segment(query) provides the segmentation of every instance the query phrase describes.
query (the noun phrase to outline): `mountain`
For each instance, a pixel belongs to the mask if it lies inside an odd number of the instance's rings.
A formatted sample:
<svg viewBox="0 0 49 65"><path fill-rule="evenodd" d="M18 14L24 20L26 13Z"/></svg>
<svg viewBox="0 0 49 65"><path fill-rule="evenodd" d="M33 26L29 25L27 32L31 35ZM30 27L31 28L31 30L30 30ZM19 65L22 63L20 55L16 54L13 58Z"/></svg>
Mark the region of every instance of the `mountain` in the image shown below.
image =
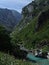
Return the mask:
<svg viewBox="0 0 49 65"><path fill-rule="evenodd" d="M12 11L8 9L0 9L0 20L3 22L0 22L0 24L4 25L5 27L5 28L1 26L0 27L0 42L3 42L1 43L0 44L0 51L1 49L0 54L0 64L3 65L7 64L10 65L11 63L15 65L18 64L19 65L36 65L39 64L38 65L42 62L39 63L35 62L36 63L34 64L34 62L29 62L25 61L30 59L29 58L23 59L24 55L26 58L26 51L24 51L28 49L29 50L27 54L29 53L29 55L31 51L30 50L34 51L31 53L33 53L37 50L38 52L38 48L40 51L42 48L42 57L47 56L47 52L49 52L49 0L35 0L33 1L22 9L22 13L23 17L22 20L20 16L21 21L20 22L16 22L16 18L15 20L16 17L18 19L15 12L17 11L12 10ZM13 27L15 27L13 32L9 34L8 35L8 31L5 30L6 27L9 31L9 28L11 30L12 29L13 31ZM44 58L42 59L47 62L46 63L46 65L49 65L48 60L49 62L49 59L44 60L46 59ZM44 63L45 65L45 62L41 63L43 64ZM41 61L40 59L39 61Z"/></svg>
<svg viewBox="0 0 49 65"><path fill-rule="evenodd" d="M6 29L10 31L18 24L22 17L21 14L14 10L4 9L0 8L0 25L3 25Z"/></svg>
<svg viewBox="0 0 49 65"><path fill-rule="evenodd" d="M36 0L32 2L26 6L22 9L23 18L16 28L15 31L13 31L11 35L13 43L14 42L15 43L22 44L27 48L31 49L32 48L39 48L48 49L49 47L49 0L41 0L43 1L39 0ZM39 3L38 4L38 2L39 2ZM28 19L28 17L29 17L29 18Z"/></svg>
<svg viewBox="0 0 49 65"><path fill-rule="evenodd" d="M17 21L20 21L22 17L22 15L18 12L14 10L12 10L12 12Z"/></svg>
<svg viewBox="0 0 49 65"><path fill-rule="evenodd" d="M49 8L49 0L40 0L42 1L38 0L35 0L33 1L23 8L22 7L22 12L23 18L20 23L19 23L17 27L18 27L19 31L20 30L30 23L31 20L35 18L34 17L38 15L38 14L44 10Z"/></svg>

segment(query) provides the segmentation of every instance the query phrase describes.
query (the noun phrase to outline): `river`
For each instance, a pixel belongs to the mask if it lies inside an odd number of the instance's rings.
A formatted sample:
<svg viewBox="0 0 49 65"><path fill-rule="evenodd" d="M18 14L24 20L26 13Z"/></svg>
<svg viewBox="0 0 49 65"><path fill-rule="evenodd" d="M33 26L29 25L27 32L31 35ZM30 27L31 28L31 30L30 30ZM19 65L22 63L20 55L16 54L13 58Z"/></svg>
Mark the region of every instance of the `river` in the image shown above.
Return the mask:
<svg viewBox="0 0 49 65"><path fill-rule="evenodd" d="M29 53L28 52L27 57L29 60L34 61L39 65L49 65L49 59L46 59L37 57L36 58L33 54Z"/></svg>

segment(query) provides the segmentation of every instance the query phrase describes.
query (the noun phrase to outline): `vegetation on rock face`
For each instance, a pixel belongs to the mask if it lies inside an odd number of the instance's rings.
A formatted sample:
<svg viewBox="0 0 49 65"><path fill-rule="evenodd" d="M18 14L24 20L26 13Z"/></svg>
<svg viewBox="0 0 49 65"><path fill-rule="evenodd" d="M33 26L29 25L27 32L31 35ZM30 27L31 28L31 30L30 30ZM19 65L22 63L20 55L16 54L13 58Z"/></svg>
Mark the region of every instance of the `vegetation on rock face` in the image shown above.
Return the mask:
<svg viewBox="0 0 49 65"><path fill-rule="evenodd" d="M49 0L45 0L39 1L41 0L37 0L33 1L22 9L22 11L23 19L21 21L16 27L17 30L20 30L29 24L31 21L32 20L37 16L43 11L48 9L49 7ZM40 2L39 4L37 3ZM37 2L36 3L36 1L37 1ZM27 10L27 11L26 12L26 10Z"/></svg>
<svg viewBox="0 0 49 65"><path fill-rule="evenodd" d="M47 41L49 40L49 34L48 34L49 33L49 8L48 7L49 5L48 5L48 2L49 2L48 0L47 0L47 3L46 0L44 2L42 1L42 2L40 2L41 4L37 5L37 7L33 10L36 11L36 13L35 14L37 14L36 16L34 16L34 18L31 19L28 25L25 25L25 27L22 26L21 24L19 24L20 26L24 27L19 31L19 29L13 32L11 36L12 36L13 38L12 38L14 42L16 42L16 44L17 44L16 40L18 39L21 40L21 43L24 44L25 47L29 48L30 50L31 48L35 48L41 45L40 44L42 40L47 40ZM29 6L26 6L25 9L28 7L29 8ZM44 3L46 2L45 6L44 6ZM42 9L38 9L42 7ZM37 10L38 10L38 14L37 14ZM17 42L20 43L20 41ZM25 11L24 12L25 13ZM23 23L24 21L22 23ZM40 21L42 21L40 22ZM37 30L37 29L39 29ZM43 3L42 2L43 2ZM40 6L39 6L40 5ZM41 5L42 5L42 6ZM41 7L40 6L41 6ZM27 15L26 15L27 16ZM28 22L28 21L27 21ZM19 26L18 27L19 27ZM42 46L41 47L42 47Z"/></svg>

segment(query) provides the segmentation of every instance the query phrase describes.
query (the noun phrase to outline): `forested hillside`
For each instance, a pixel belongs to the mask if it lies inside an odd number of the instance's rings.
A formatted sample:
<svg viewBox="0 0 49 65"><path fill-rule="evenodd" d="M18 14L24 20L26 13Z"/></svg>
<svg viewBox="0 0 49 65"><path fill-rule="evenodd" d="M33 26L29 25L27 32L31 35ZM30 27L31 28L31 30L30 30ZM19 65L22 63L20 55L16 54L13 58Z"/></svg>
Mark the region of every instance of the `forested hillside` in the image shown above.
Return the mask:
<svg viewBox="0 0 49 65"><path fill-rule="evenodd" d="M17 44L17 43L22 44L20 43L24 44L24 46L31 49L32 48L37 48L37 47L41 48L39 47L43 48L43 46L47 45L45 46L49 46L49 1L48 0L44 0L40 1L40 0L39 1L35 0L36 1L31 1L33 2L23 8L22 10L23 18L19 25L17 26L15 31L13 32L11 36L14 38L12 38L13 42ZM41 45L41 46L40 47L40 45Z"/></svg>

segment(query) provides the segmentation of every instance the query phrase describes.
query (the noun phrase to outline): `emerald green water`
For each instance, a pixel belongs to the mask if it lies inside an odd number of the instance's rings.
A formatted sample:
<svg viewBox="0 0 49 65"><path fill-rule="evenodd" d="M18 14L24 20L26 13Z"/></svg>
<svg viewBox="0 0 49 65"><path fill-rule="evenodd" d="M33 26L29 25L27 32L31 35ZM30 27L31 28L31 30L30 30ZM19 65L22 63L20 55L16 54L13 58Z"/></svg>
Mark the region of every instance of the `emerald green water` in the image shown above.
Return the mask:
<svg viewBox="0 0 49 65"><path fill-rule="evenodd" d="M37 61L35 62L39 65L49 65L49 59L45 59L36 57L32 54L30 52L27 56L28 59L34 61L32 60Z"/></svg>

